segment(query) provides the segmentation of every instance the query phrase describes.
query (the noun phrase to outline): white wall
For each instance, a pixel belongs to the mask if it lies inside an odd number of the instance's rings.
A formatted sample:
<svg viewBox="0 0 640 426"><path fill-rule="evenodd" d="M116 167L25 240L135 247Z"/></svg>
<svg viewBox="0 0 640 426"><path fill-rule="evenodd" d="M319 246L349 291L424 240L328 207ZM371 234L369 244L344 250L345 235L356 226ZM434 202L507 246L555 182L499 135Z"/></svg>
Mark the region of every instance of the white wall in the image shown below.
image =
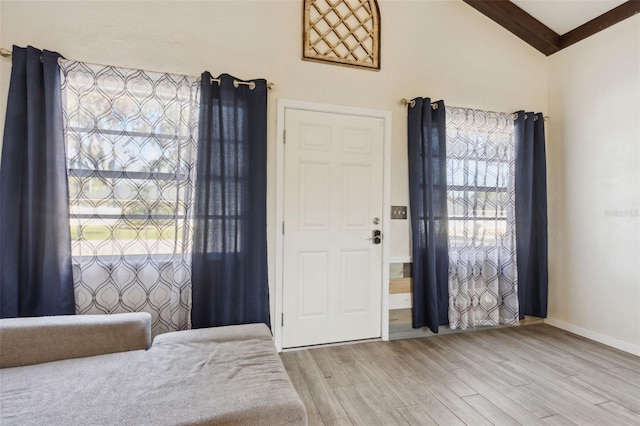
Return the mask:
<svg viewBox="0 0 640 426"><path fill-rule="evenodd" d="M640 355L640 16L637 15L550 57L548 145L550 290L549 297L549 312L550 322Z"/></svg>
<svg viewBox="0 0 640 426"><path fill-rule="evenodd" d="M408 188L406 150L406 111L399 101L402 97L429 96L435 99L443 98L450 105L508 112L520 109L547 111L547 58L461 1L379 1L382 25L382 69L378 72L301 61L302 0L272 1L127 2L17 1L1 1L0 35L4 47L31 45L57 51L69 59L138 68L196 75L207 69L214 75L225 72L244 78L264 77L276 84L276 90L270 93L269 108L268 186L269 190L269 241L274 242L275 220L275 98L290 99L389 110L393 113L392 178L391 202L395 205L408 205ZM392 221L391 257L409 256L409 230L407 221ZM3 59L0 86L0 113L3 117L10 66L9 61ZM270 277L273 286L274 247L270 244Z"/></svg>

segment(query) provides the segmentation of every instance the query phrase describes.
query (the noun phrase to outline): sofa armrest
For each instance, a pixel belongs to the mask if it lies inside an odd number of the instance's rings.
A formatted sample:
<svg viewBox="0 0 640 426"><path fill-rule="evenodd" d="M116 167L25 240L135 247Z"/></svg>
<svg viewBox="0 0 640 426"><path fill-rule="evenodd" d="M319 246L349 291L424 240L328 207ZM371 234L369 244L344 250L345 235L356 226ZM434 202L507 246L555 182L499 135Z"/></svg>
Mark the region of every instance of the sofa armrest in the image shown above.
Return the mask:
<svg viewBox="0 0 640 426"><path fill-rule="evenodd" d="M0 319L0 368L23 366L65 359L136 350L147 350L151 343L151 315L147 313L125 313L106 315L76 315Z"/></svg>

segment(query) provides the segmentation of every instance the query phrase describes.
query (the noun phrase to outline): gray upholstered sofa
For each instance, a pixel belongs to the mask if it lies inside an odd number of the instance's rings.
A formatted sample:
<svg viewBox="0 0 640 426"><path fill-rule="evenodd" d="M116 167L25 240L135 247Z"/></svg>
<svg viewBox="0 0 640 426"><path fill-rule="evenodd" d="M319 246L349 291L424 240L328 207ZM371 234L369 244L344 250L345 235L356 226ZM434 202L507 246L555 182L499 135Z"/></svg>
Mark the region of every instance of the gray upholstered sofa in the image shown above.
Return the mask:
<svg viewBox="0 0 640 426"><path fill-rule="evenodd" d="M239 424L254 425L307 424L304 405L291 383L273 344L268 328L262 324L254 324L183 331L158 335L151 344L150 315L142 313L129 314L72 316L10 319L0 320L0 421L1 425L178 425Z"/></svg>

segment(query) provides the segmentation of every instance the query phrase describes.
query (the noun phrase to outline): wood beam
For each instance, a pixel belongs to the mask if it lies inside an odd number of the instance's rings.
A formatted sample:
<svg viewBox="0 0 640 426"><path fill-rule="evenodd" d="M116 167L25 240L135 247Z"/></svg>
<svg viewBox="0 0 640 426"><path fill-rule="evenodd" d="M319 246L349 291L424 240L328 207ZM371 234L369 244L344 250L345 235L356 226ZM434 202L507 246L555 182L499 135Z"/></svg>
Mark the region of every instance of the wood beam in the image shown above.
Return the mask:
<svg viewBox="0 0 640 426"><path fill-rule="evenodd" d="M466 3L508 30L544 54L548 56L560 50L560 36L545 25L514 4L507 0L462 0Z"/></svg>
<svg viewBox="0 0 640 426"><path fill-rule="evenodd" d="M560 48L563 49L597 33L634 15L640 13L640 1L636 0L630 0L582 25L566 33L560 37Z"/></svg>
<svg viewBox="0 0 640 426"><path fill-rule="evenodd" d="M562 35L559 35L542 23L508 0L462 0L466 3L508 30L547 56L576 43L626 19L640 12L640 0L630 0L582 25Z"/></svg>

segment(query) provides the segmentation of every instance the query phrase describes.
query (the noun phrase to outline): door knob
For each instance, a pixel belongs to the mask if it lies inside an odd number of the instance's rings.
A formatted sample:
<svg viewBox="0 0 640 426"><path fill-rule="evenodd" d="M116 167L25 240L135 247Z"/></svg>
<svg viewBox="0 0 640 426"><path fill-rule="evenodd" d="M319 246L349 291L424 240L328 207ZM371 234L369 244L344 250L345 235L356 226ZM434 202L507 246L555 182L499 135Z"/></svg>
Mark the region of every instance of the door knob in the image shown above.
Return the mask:
<svg viewBox="0 0 640 426"><path fill-rule="evenodd" d="M371 240L373 244L380 244L382 239L382 235L381 231L376 229L372 231L372 237L367 240Z"/></svg>

